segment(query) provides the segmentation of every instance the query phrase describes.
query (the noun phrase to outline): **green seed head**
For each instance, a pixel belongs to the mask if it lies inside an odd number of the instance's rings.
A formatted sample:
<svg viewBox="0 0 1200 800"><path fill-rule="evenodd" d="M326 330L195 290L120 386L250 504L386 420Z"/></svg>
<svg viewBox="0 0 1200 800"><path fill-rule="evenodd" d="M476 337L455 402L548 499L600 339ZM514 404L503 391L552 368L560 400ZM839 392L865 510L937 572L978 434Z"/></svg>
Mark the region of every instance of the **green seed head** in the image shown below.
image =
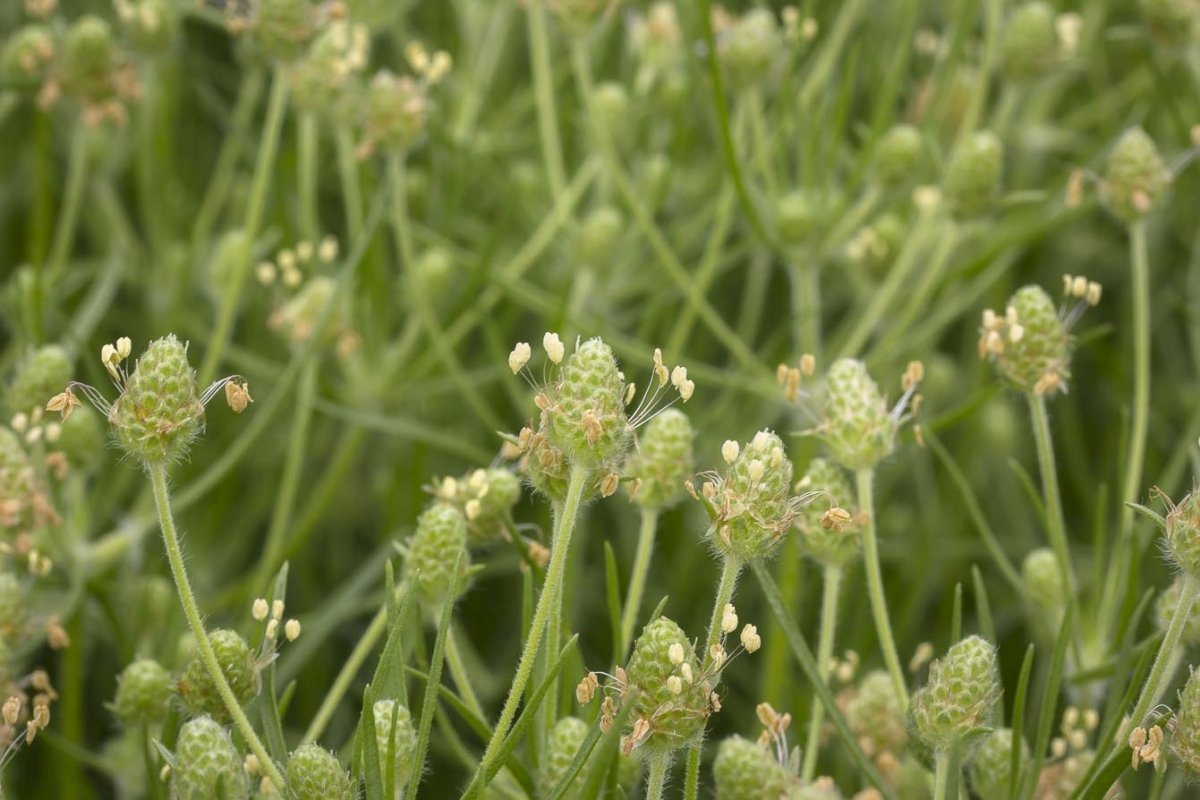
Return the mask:
<svg viewBox="0 0 1200 800"><path fill-rule="evenodd" d="M632 442L632 429L624 410L625 382L611 348L598 337L579 343L575 351L563 363L561 374L556 386L546 390L551 404L543 413L543 427L554 445L559 448L568 461L578 463L596 472L623 462Z"/></svg>
<svg viewBox="0 0 1200 800"><path fill-rule="evenodd" d="M1200 18L1200 4L1195 0L1140 0L1139 5L1149 31L1159 41L1168 46L1175 47L1182 47L1196 40L1197 22Z"/></svg>
<svg viewBox="0 0 1200 800"><path fill-rule="evenodd" d="M799 543L804 553L818 563L827 566L844 567L857 557L860 540L853 526L845 528L837 527L828 528L822 524L822 515L836 505L849 510L853 505L854 496L843 470L833 462L818 457L810 463L807 473L797 486L798 491L824 493L816 495L796 515L796 526L800 534Z"/></svg>
<svg viewBox="0 0 1200 800"><path fill-rule="evenodd" d="M1049 4L1036 0L1020 6L1013 11L1004 32L1001 48L1005 70L1010 78L1020 81L1035 79L1048 73L1058 59L1059 45L1058 35L1055 26L1055 11Z"/></svg>
<svg viewBox="0 0 1200 800"><path fill-rule="evenodd" d="M415 581L420 599L431 612L439 613L446 600L453 577L454 561L462 554L460 570L465 573L469 563L467 548L467 522L462 512L450 503L436 502L420 515L413 535L408 542L409 553L405 563L406 580ZM460 582L460 591L464 588Z"/></svg>
<svg viewBox="0 0 1200 800"><path fill-rule="evenodd" d="M292 61L300 56L316 29L318 19L316 9L310 0L261 0L257 5L257 32L264 52L268 57L282 61Z"/></svg>
<svg viewBox="0 0 1200 800"><path fill-rule="evenodd" d="M152 342L139 359L120 396L110 409L109 420L119 444L128 453L146 463L170 463L185 456L191 443L203 429L204 410L196 383L196 373L187 360L187 346L172 335Z"/></svg>
<svg viewBox="0 0 1200 800"><path fill-rule="evenodd" d="M1003 145L996 135L988 131L978 131L970 135L954 148L943 177L943 193L948 207L952 215L960 219L967 219L981 217L991 212L998 202L1002 191L1001 183L1004 161Z"/></svg>
<svg viewBox="0 0 1200 800"><path fill-rule="evenodd" d="M818 234L825 219L826 213L824 198L812 190L798 189L785 194L776 201L774 211L776 226L783 241L790 245L802 244Z"/></svg>
<svg viewBox="0 0 1200 800"><path fill-rule="evenodd" d="M625 226L625 220L620 211L613 206L603 205L593 210L583 222L576 240L576 252L579 260L584 267L600 268L608 266L619 243Z"/></svg>
<svg viewBox="0 0 1200 800"><path fill-rule="evenodd" d="M234 631L221 628L208 634L218 663L238 702L244 707L257 694L259 684L257 671L249 645L241 635ZM209 673L198 650L191 655L178 683L178 691L190 714L197 717L206 714L227 725L232 719L221 698L216 685Z"/></svg>
<svg viewBox="0 0 1200 800"><path fill-rule="evenodd" d="M7 41L0 56L0 75L4 80L21 89L32 90L42 85L50 73L58 47L53 29L43 24L28 24L18 29Z"/></svg>
<svg viewBox="0 0 1200 800"><path fill-rule="evenodd" d="M853 472L874 467L894 450L899 423L890 413L877 385L867 372L865 363L857 360L845 358L835 361L828 371L825 384L822 420L818 433L836 460Z"/></svg>
<svg viewBox="0 0 1200 800"><path fill-rule="evenodd" d="M781 798L792 800L793 795L788 793L800 790L801 783L798 777L794 775L760 744L735 735L723 740L719 746L713 769L717 800L757 800Z"/></svg>
<svg viewBox="0 0 1200 800"><path fill-rule="evenodd" d="M40 521L48 521L49 505L37 471L18 436L8 427L0 425L0 532L15 532Z"/></svg>
<svg viewBox="0 0 1200 800"><path fill-rule="evenodd" d="M166 715L173 688L170 673L154 659L143 658L131 662L118 677L117 689L113 705L114 714L128 728L142 723L155 724L162 722Z"/></svg>
<svg viewBox="0 0 1200 800"><path fill-rule="evenodd" d="M980 353L993 360L1002 378L1015 389L1040 395L1066 391L1070 376L1069 365L1073 341L1055 304L1041 287L1032 285L1021 288L1009 299L1004 316L985 310L980 343Z"/></svg>
<svg viewBox="0 0 1200 800"><path fill-rule="evenodd" d="M1166 517L1165 533L1166 537L1166 551L1170 561L1184 574L1195 580L1200 580L1200 493L1194 490L1177 505L1173 505Z"/></svg>
<svg viewBox="0 0 1200 800"><path fill-rule="evenodd" d="M1025 596L1030 604L1035 619L1044 621L1049 627L1050 632L1057 632L1068 601L1067 589L1064 585L1056 556L1051 548L1039 548L1030 552L1023 561L1021 570Z"/></svg>
<svg viewBox="0 0 1200 800"><path fill-rule="evenodd" d="M1012 781L1011 758L1013 742L1013 731L1009 728L1002 728L993 731L985 737L973 756L969 768L970 781L980 800L1008 800ZM1029 764L1031 757L1029 748L1022 737L1019 744L1021 764Z"/></svg>
<svg viewBox="0 0 1200 800"><path fill-rule="evenodd" d="M71 360L65 349L57 345L49 345L40 348L28 355L17 369L7 396L7 406L11 413L29 413L44 408L48 400L63 389L72 378Z"/></svg>
<svg viewBox="0 0 1200 800"><path fill-rule="evenodd" d="M356 794L352 786L350 775L335 755L316 744L305 744L291 753L286 766L286 800L354 800Z"/></svg>
<svg viewBox="0 0 1200 800"><path fill-rule="evenodd" d="M240 800L249 796L251 790L249 778L243 767L243 761L225 728L209 717L205 716L185 722L180 731L175 750L175 766L171 773L171 800Z"/></svg>
<svg viewBox="0 0 1200 800"><path fill-rule="evenodd" d="M770 555L794 522L797 504L791 493L793 468L785 453L782 440L770 430L762 430L744 447L738 448L735 442L726 442L722 452L728 464L727 473L721 479L706 484L704 492L715 514L711 526L711 542L722 557L745 561Z"/></svg>
<svg viewBox="0 0 1200 800"><path fill-rule="evenodd" d="M695 432L686 414L674 407L663 411L646 425L639 438L637 451L633 457L630 472L641 482L632 500L645 508L661 510L676 505L685 496L685 483L694 470L693 443Z"/></svg>
<svg viewBox="0 0 1200 800"><path fill-rule="evenodd" d="M385 69L376 74L369 84L364 97L361 120L364 136L363 150L368 153L376 147L388 152L403 152L415 146L424 134L431 111L431 104L424 88L408 76L398 77Z"/></svg>
<svg viewBox="0 0 1200 800"><path fill-rule="evenodd" d="M932 663L926 685L914 695L911 711L915 731L929 747L938 750L987 732L993 707L999 699L1001 691L995 646L978 636L970 636L951 647L944 658Z"/></svg>
<svg viewBox="0 0 1200 800"><path fill-rule="evenodd" d="M748 11L727 29L721 32L717 44L717 53L720 64L728 77L732 89L742 88L756 84L766 78L782 49L783 39L778 23L773 13L766 9L757 8Z"/></svg>
<svg viewBox="0 0 1200 800"><path fill-rule="evenodd" d="M415 763L417 736L409 711L406 706L392 699L377 700L373 705L373 710L376 739L381 763L385 763L389 751L394 754L394 772L399 782L407 779Z"/></svg>
<svg viewBox="0 0 1200 800"><path fill-rule="evenodd" d="M1160 631L1166 631L1177 608L1184 581L1183 576L1177 576L1170 586L1161 593L1156 603L1156 620ZM1182 641L1186 647L1200 644L1200 603L1194 602L1187 618L1182 636Z"/></svg>
<svg viewBox="0 0 1200 800"><path fill-rule="evenodd" d="M63 91L86 105L96 105L110 99L115 94L114 81L121 57L111 28L105 20L95 16L87 15L78 18L67 31L58 68L58 77Z"/></svg>
<svg viewBox="0 0 1200 800"><path fill-rule="evenodd" d="M699 665L689 639L676 623L665 617L660 617L645 627L636 641L627 670L627 687L636 690L636 704L631 716L633 745L643 750L649 757L672 752L700 739L712 707L710 697L713 688L702 680ZM671 657L673 653L684 657L677 662ZM682 680L690 670L692 680Z"/></svg>
<svg viewBox="0 0 1200 800"><path fill-rule="evenodd" d="M924 146L922 135L916 127L906 124L899 124L888 130L879 140L875 147L873 162L877 180L885 187L896 187L911 181L922 157Z"/></svg>
<svg viewBox="0 0 1200 800"><path fill-rule="evenodd" d="M1150 212L1157 204L1170 180L1170 175L1153 140L1138 126L1125 131L1110 153L1106 172L1100 186L1101 199L1112 214L1126 223L1136 222Z"/></svg>
<svg viewBox="0 0 1200 800"><path fill-rule="evenodd" d="M865 674L846 704L845 711L850 728L868 756L877 760L886 753L895 758L903 753L908 740L908 735L903 711L890 676L882 670L874 670Z"/></svg>

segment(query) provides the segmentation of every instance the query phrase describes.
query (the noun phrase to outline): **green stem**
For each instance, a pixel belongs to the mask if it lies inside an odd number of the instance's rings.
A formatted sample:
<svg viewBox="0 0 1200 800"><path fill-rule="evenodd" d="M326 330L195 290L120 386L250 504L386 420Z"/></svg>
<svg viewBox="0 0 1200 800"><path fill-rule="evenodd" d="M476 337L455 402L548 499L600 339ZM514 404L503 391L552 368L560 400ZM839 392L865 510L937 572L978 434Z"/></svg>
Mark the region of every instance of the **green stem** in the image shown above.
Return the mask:
<svg viewBox="0 0 1200 800"><path fill-rule="evenodd" d="M820 363L821 353L820 284L819 265L814 262L797 259L788 268L791 290L793 326L793 347L796 355L811 353Z"/></svg>
<svg viewBox="0 0 1200 800"><path fill-rule="evenodd" d="M884 659L902 707L906 709L908 704L908 693L890 623L884 592L877 545L876 526L873 499L873 468L864 468L856 472L857 498L859 507L866 520L862 530L864 563L870 600L876 629Z"/></svg>
<svg viewBox="0 0 1200 800"><path fill-rule="evenodd" d="M621 637L619 653L623 655L628 652L643 596L650 563L653 552L659 516L657 509L643 507L641 513L641 521L636 552L621 621Z"/></svg>
<svg viewBox="0 0 1200 800"><path fill-rule="evenodd" d="M45 332L45 307L46 299L60 279L74 240L83 196L87 181L88 144L89 130L87 126L78 123L72 137L64 198L59 214L50 251L43 271L39 270L38 279L34 287L35 312L33 320L36 327L35 334L40 341Z"/></svg>
<svg viewBox="0 0 1200 800"><path fill-rule="evenodd" d="M1129 719L1134 726L1142 725L1147 714L1161 696L1172 676L1168 666L1174 663L1173 656L1177 649L1184 630L1188 622L1200 585L1194 577L1185 572L1183 578L1179 599L1150 672L1139 698Z"/></svg>
<svg viewBox="0 0 1200 800"><path fill-rule="evenodd" d="M486 720L486 715L473 687L471 680L464 663L457 639L459 632L452 622L447 635L445 649L446 661L455 684L462 699L469 710L481 719Z"/></svg>
<svg viewBox="0 0 1200 800"><path fill-rule="evenodd" d="M803 111L807 111L819 92L824 91L830 75L836 65L844 60L845 52L844 45L860 15L864 5L863 0L850 0L842 5L834 24L828 35L822 37L821 49L807 75L798 95L798 106Z"/></svg>
<svg viewBox="0 0 1200 800"><path fill-rule="evenodd" d="M832 655L837 620L842 569L834 565L826 565L824 569L824 585L822 605L822 612L818 644L817 664L822 670L826 670ZM802 777L804 783L812 782L815 773L819 750L820 730L823 722L824 706L814 702L810 718L808 736L806 740Z"/></svg>
<svg viewBox="0 0 1200 800"><path fill-rule="evenodd" d="M271 176L275 168L276 155L287 106L288 82L282 67L277 66L273 74L271 92L242 232L247 243L253 243L258 235L264 212ZM232 270L223 297L215 329L210 339L205 358L199 371L199 383L204 386L212 382L231 337L236 313L246 277L253 259L252 246L247 248Z"/></svg>
<svg viewBox="0 0 1200 800"><path fill-rule="evenodd" d="M1126 504L1137 501L1140 489L1145 454L1150 392L1150 298L1148 252L1144 221L1138 221L1129 226L1132 278L1134 349L1134 388L1130 445L1125 471L1125 478L1122 496L1122 534L1125 539L1131 535L1133 512Z"/></svg>
<svg viewBox="0 0 1200 800"><path fill-rule="evenodd" d="M666 782L670 764L670 753L655 756L649 763L645 800L662 800L665 793Z"/></svg>
<svg viewBox="0 0 1200 800"><path fill-rule="evenodd" d="M351 241L356 240L363 225L364 215L359 174L352 129L346 125L341 125L336 132L336 144L340 184L348 236Z"/></svg>
<svg viewBox="0 0 1200 800"><path fill-rule="evenodd" d="M552 197L557 197L565 190L566 183L564 162L558 127L555 100L552 81L552 71L546 20L545 4L541 2L531 2L526 5L528 35L540 137L545 165Z"/></svg>
<svg viewBox="0 0 1200 800"><path fill-rule="evenodd" d="M297 186L299 197L300 223L299 227L302 238L315 246L319 232L318 191L318 165L319 133L317 117L311 110L300 113L297 122Z"/></svg>
<svg viewBox="0 0 1200 800"><path fill-rule="evenodd" d="M1058 563L1061 582L1066 589L1070 603L1075 594L1075 582L1071 566L1061 495L1058 482L1055 456L1044 396L1031 391L1025 394L1029 405L1042 480L1043 498L1046 507L1048 535Z"/></svg>
<svg viewBox="0 0 1200 800"><path fill-rule="evenodd" d="M879 341L871 356L871 361L883 361L917 318L921 318L929 313L926 304L932 295L955 248L958 238L958 228L952 224L947 224L939 237L932 255L922 268L921 280L914 286L910 284L905 287L906 299L903 310L897 315L889 316L889 335Z"/></svg>
<svg viewBox="0 0 1200 800"><path fill-rule="evenodd" d="M488 773L511 726L533 670L546 628L552 604L559 594L572 537L582 501L584 487L590 474L588 469L578 464L572 464L567 492L562 505L562 513L556 518L556 529L553 533L550 561L542 591L539 597L529 631L508 696L476 772L474 781L478 781L478 797L482 798L488 782Z"/></svg>
<svg viewBox="0 0 1200 800"><path fill-rule="evenodd" d="M157 462L146 462L146 468L150 477L168 561L187 621L196 641L200 656L222 700L244 740L258 759L265 775L278 787L286 785L282 774L254 729L233 692L221 668L204 625L187 573L170 505L165 466Z"/></svg>
<svg viewBox="0 0 1200 800"><path fill-rule="evenodd" d="M938 748L935 753L935 782L933 800L948 800L947 794L949 782L951 754L949 750L944 748Z"/></svg>

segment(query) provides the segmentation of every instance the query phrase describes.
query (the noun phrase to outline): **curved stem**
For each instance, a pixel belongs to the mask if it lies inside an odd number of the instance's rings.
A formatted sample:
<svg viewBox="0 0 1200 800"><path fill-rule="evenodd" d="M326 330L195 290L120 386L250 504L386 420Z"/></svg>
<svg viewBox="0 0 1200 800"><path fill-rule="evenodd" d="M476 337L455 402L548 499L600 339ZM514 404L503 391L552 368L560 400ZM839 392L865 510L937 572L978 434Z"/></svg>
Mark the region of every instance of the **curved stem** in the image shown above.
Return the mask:
<svg viewBox="0 0 1200 800"><path fill-rule="evenodd" d="M636 553L621 619L621 639L618 653L622 656L628 652L643 596L650 563L653 552L659 515L657 509L643 508L641 514L641 522Z"/></svg>
<svg viewBox="0 0 1200 800"><path fill-rule="evenodd" d="M275 167L276 155L287 105L288 83L282 67L276 67L272 80L271 92L242 232L250 244L237 262L229 277L216 325L199 372L198 383L205 386L212 381L231 336L235 317L244 284L253 256L252 244L256 238L261 224L272 172Z"/></svg>
<svg viewBox="0 0 1200 800"><path fill-rule="evenodd" d="M188 624L196 640L201 659L221 698L243 738L258 759L265 775L278 787L286 785L283 776L254 729L233 692L220 666L200 614L186 569L170 505L165 466L161 463L146 463L151 482L168 560Z"/></svg>
<svg viewBox="0 0 1200 800"><path fill-rule="evenodd" d="M1169 666L1175 662L1173 656L1177 649L1200 586L1195 577L1183 572L1183 580L1178 601L1147 680L1130 716L1131 723L1136 726L1141 725L1146 715L1158 700L1172 676Z"/></svg>
<svg viewBox="0 0 1200 800"><path fill-rule="evenodd" d="M870 602L882 653L902 707L907 710L908 694L888 615L882 580L877 544L875 516L873 501L873 469L867 468L856 472L857 498L859 506L866 519L862 532L864 561Z"/></svg>
<svg viewBox="0 0 1200 800"><path fill-rule="evenodd" d="M645 800L663 800L667 776L670 764L670 754L665 754L654 757L649 763Z"/></svg>
<svg viewBox="0 0 1200 800"><path fill-rule="evenodd" d="M1060 578L1067 590L1069 602L1073 602L1075 588L1066 533L1064 516L1057 476L1055 457L1044 396L1027 391L1027 399L1030 409L1039 464L1042 479L1043 497L1046 508L1049 539L1059 565Z"/></svg>
<svg viewBox="0 0 1200 800"><path fill-rule="evenodd" d="M572 464L567 491L552 539L550 562L528 634L508 696L476 772L473 782L478 781L478 797L483 797L488 781L488 772L511 726L533 670L546 628L551 605L558 596L564 573L571 541L582 500L584 486L589 476L589 470L578 464Z"/></svg>
<svg viewBox="0 0 1200 800"><path fill-rule="evenodd" d="M1145 223L1139 220L1130 226L1130 241L1132 280L1134 348L1134 388L1130 445L1125 470L1125 478L1122 496L1122 535L1128 538L1132 525L1133 513L1127 504L1136 501L1140 488L1145 454L1150 392L1150 351L1149 270Z"/></svg>
<svg viewBox="0 0 1200 800"><path fill-rule="evenodd" d="M558 127L552 79L551 61L546 23L545 4L540 2L527 3L527 28L535 92L539 131L547 176L552 195L557 198L563 191L566 184L564 162Z"/></svg>
<svg viewBox="0 0 1200 800"><path fill-rule="evenodd" d="M817 664L822 670L826 670L832 656L835 630L838 615L839 593L843 569L834 565L826 565L824 571L824 585L821 622L818 644ZM810 718L808 736L806 740L802 776L803 783L812 782L815 773L819 748L820 729L823 721L824 707L819 703L814 703Z"/></svg>
<svg viewBox="0 0 1200 800"><path fill-rule="evenodd" d="M445 651L446 661L452 678L460 695L468 709L482 720L487 718L482 706L476 694L462 658L462 654L458 646L457 637L459 632L452 622L446 636Z"/></svg>

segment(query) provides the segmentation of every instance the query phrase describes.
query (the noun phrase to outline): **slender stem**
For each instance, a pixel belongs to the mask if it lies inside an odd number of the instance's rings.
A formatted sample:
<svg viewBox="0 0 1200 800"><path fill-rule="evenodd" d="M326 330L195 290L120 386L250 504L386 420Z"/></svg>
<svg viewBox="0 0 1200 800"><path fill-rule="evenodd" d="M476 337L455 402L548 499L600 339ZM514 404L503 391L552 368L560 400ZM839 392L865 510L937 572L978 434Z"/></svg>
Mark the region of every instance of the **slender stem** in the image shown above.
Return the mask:
<svg viewBox="0 0 1200 800"><path fill-rule="evenodd" d="M657 509L643 507L641 513L641 522L636 553L621 619L621 637L619 653L623 655L628 652L643 596L650 563L653 552L659 516Z"/></svg>
<svg viewBox="0 0 1200 800"><path fill-rule="evenodd" d="M89 130L84 124L78 124L72 136L64 198L60 209L52 243L44 270L40 272L34 287L34 297L35 311L33 321L36 327L35 333L40 340L44 332L45 298L59 281L75 237L82 200L87 181L88 144Z"/></svg>
<svg viewBox="0 0 1200 800"><path fill-rule="evenodd" d="M1070 560L1061 495L1058 483L1055 457L1044 396L1031 391L1027 393L1042 480L1043 498L1046 507L1049 539L1058 563L1061 580L1068 593L1068 598L1073 598L1075 593L1075 583Z"/></svg>
<svg viewBox="0 0 1200 800"><path fill-rule="evenodd" d="M793 326L793 347L796 355L811 352L820 364L821 356L820 280L818 264L798 257L788 268L789 282L791 291Z"/></svg>
<svg viewBox="0 0 1200 800"><path fill-rule="evenodd" d="M340 184L348 236L351 241L356 240L363 225L364 216L358 167L352 130L348 125L341 125L336 132L336 144Z"/></svg>
<svg viewBox="0 0 1200 800"><path fill-rule="evenodd" d="M527 3L527 34L529 39L530 55L533 74L538 123L544 161L552 196L557 197L562 193L566 185L564 161L558 128L556 109L552 80L552 70L546 22L545 4L540 2Z"/></svg>
<svg viewBox="0 0 1200 800"><path fill-rule="evenodd" d="M244 740L258 759L265 775L278 787L285 785L283 776L254 729L233 692L220 666L200 614L186 569L170 505L165 466L157 462L147 462L146 466L151 482L168 560L188 624L196 640L200 656L222 700Z"/></svg>
<svg viewBox="0 0 1200 800"><path fill-rule="evenodd" d="M865 6L863 0L851 0L842 5L832 28L827 36L822 36L821 49L809 70L798 96L799 107L803 111L807 111L819 92L824 91L830 75L836 65L844 61L845 43Z"/></svg>
<svg viewBox="0 0 1200 800"><path fill-rule="evenodd" d="M856 472L857 496L858 504L866 519L862 532L864 561L870 602L882 653L902 707L907 709L908 693L889 619L884 592L877 545L875 516L873 501L873 468L865 468Z"/></svg>
<svg viewBox="0 0 1200 800"><path fill-rule="evenodd" d="M890 316L888 320L889 335L878 342L871 356L871 360L882 360L890 353L915 320L929 313L926 304L933 293L958 240L958 227L948 223L940 236L932 254L922 268L919 282L914 286L910 284L904 288L907 298L904 306L898 315Z"/></svg>
<svg viewBox="0 0 1200 800"><path fill-rule="evenodd" d="M318 121L314 111L305 111L300 114L297 121L297 187L299 196L300 230L302 238L315 245L319 232L318 191L318 162L319 134Z"/></svg>
<svg viewBox="0 0 1200 800"><path fill-rule="evenodd" d="M824 569L824 584L821 623L818 643L817 664L820 669L826 670L832 655L837 620L842 569L835 565L826 565ZM819 749L820 730L823 722L824 706L820 703L814 703L812 709L802 771L802 779L805 784L811 782L815 774Z"/></svg>
<svg viewBox="0 0 1200 800"><path fill-rule="evenodd" d="M533 670L546 628L551 605L558 594L565 570L570 544L581 505L584 487L590 474L588 469L578 464L572 464L567 491L552 539L550 562L528 634L508 696L476 772L475 779L479 785L478 797L483 797L488 781L488 772L511 726Z"/></svg>
<svg viewBox="0 0 1200 800"><path fill-rule="evenodd" d="M263 215L271 177L276 165L275 160L287 106L288 82L282 67L277 66L273 74L271 92L242 232L247 242L253 243L258 234ZM248 247L237 262L229 277L216 325L199 372L199 385L206 385L212 381L231 337L238 304L253 255L252 248Z"/></svg>
<svg viewBox="0 0 1200 800"><path fill-rule="evenodd" d="M452 622L446 638L445 651L446 659L451 675L460 695L468 709L482 719L487 720L482 706L476 694L462 658L457 639L459 632Z"/></svg>
<svg viewBox="0 0 1200 800"><path fill-rule="evenodd" d="M1163 640L1141 694L1129 719L1134 726L1141 725L1146 715L1161 696L1172 676L1168 666L1174 663L1173 656L1177 649L1198 592L1200 585L1195 577L1185 572L1177 605L1172 616Z"/></svg>
<svg viewBox="0 0 1200 800"><path fill-rule="evenodd" d="M949 782L951 753L948 749L940 748L935 751L935 782L933 800L948 800L947 795Z"/></svg>
<svg viewBox="0 0 1200 800"><path fill-rule="evenodd" d="M655 756L649 763L646 791L645 800L663 800L670 763L670 753Z"/></svg>
<svg viewBox="0 0 1200 800"><path fill-rule="evenodd" d="M1122 532L1125 539L1131 535L1133 513L1127 504L1136 501L1140 490L1145 454L1150 392L1150 353L1149 270L1145 223L1139 220L1129 227L1132 277L1134 349L1134 388L1130 445L1125 470L1125 478L1122 496Z"/></svg>

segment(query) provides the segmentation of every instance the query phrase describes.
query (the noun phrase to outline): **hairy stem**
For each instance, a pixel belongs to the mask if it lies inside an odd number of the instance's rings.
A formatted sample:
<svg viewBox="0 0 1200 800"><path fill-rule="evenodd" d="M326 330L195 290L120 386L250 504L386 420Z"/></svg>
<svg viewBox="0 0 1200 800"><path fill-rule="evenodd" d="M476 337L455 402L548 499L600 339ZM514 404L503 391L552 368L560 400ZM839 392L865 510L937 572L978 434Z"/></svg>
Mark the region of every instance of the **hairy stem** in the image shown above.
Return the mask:
<svg viewBox="0 0 1200 800"><path fill-rule="evenodd" d="M621 637L619 653L623 655L628 652L643 596L650 563L654 548L659 515L657 509L643 508L641 512L641 522L636 553L621 619Z"/></svg>
<svg viewBox="0 0 1200 800"><path fill-rule="evenodd" d="M649 763L645 800L663 800L665 793L665 789L670 763L670 753L655 756Z"/></svg>
<svg viewBox="0 0 1200 800"><path fill-rule="evenodd" d="M1188 620L1200 586L1195 577L1183 572L1183 580L1177 605L1174 611L1149 675L1131 714L1130 721L1135 726L1142 725L1145 717L1161 696L1172 676L1169 666L1174 663L1173 655L1177 649Z"/></svg>

